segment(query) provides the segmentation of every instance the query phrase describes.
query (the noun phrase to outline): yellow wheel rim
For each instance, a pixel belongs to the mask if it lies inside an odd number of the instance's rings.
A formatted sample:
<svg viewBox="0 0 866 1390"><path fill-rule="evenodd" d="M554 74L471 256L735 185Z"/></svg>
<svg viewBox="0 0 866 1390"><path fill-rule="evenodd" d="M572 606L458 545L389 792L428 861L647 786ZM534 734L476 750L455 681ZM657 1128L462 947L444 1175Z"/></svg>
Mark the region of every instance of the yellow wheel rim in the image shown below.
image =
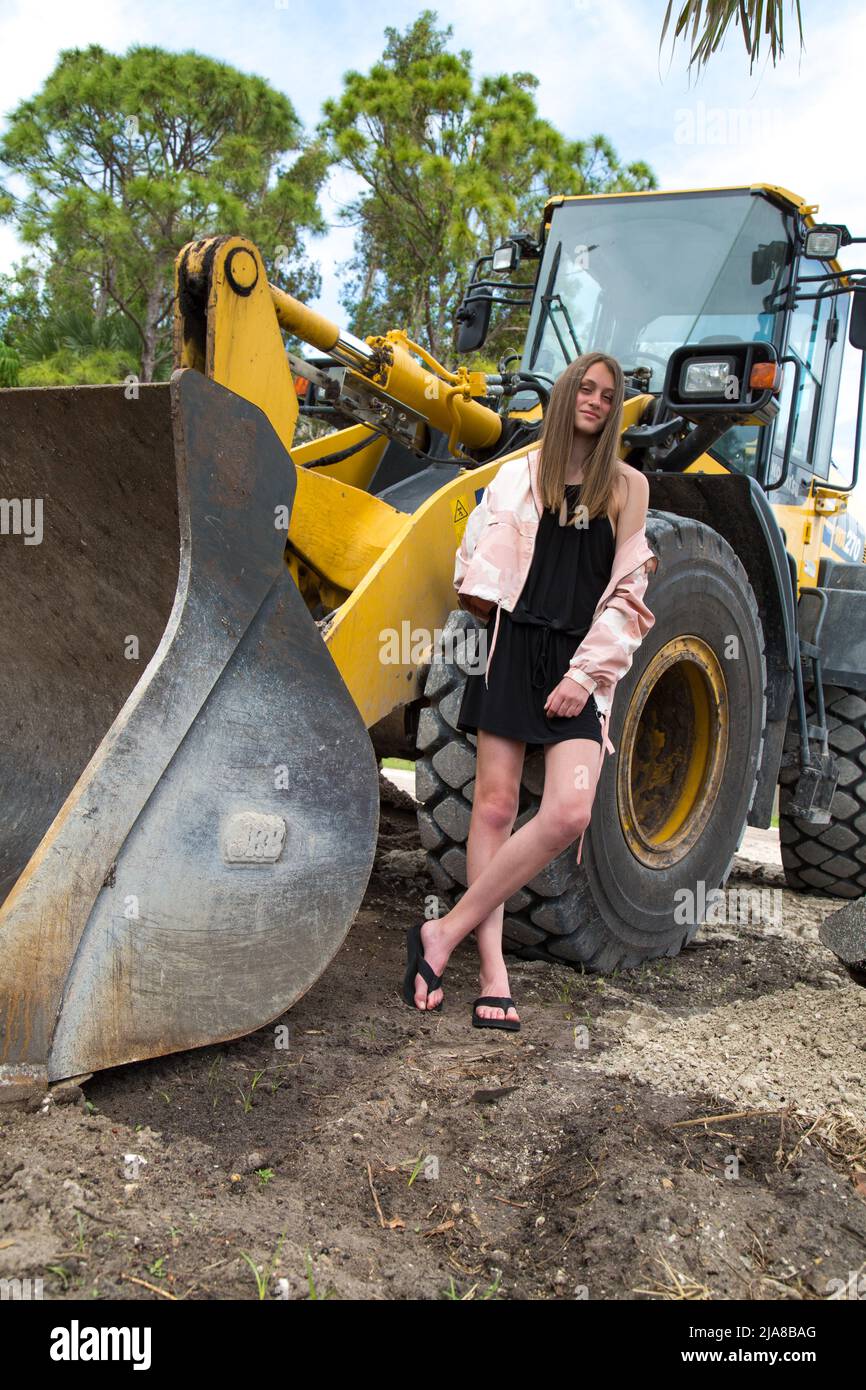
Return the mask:
<svg viewBox="0 0 866 1390"><path fill-rule="evenodd" d="M704 831L717 801L727 754L729 734L729 704L724 673L716 654L701 638L684 635L667 644L653 657L629 706L618 742L617 801L623 833L635 857L651 868L664 869L684 858Z"/></svg>

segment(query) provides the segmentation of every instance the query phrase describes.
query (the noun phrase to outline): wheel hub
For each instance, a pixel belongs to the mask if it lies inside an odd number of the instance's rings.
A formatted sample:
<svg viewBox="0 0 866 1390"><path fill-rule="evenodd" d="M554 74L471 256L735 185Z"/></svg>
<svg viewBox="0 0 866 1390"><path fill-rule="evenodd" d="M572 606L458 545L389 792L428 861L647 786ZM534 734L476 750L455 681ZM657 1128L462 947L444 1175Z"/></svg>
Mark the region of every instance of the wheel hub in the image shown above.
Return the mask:
<svg viewBox="0 0 866 1390"><path fill-rule="evenodd" d="M620 737L617 773L617 801L625 839L636 858L651 868L664 869L684 858L704 831L720 789L729 738L729 705L724 671L714 651L700 637L685 635L666 644L652 659L628 708Z"/></svg>

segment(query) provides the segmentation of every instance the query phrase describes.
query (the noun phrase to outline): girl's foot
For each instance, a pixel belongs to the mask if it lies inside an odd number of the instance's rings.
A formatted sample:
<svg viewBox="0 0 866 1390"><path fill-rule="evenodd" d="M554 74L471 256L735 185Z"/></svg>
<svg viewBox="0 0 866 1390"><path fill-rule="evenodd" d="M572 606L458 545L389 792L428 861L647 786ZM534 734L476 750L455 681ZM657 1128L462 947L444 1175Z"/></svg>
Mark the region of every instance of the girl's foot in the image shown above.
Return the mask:
<svg viewBox="0 0 866 1390"><path fill-rule="evenodd" d="M437 918L424 922L421 928L421 943L425 960L435 974L441 977L449 959L452 949L445 941ZM414 980L414 995L416 1007L425 1010L434 1009L444 998L443 988L437 988L429 993L426 982L421 974L416 974Z"/></svg>
<svg viewBox="0 0 866 1390"><path fill-rule="evenodd" d="M507 969L503 963L488 974L482 970L479 975L480 986L479 991L479 996L510 997ZM485 1018L502 1020L506 1018L510 1021L519 1021L519 1015L515 1007L510 1007L506 1012L500 1007L488 1005L479 1005L475 1011L478 1018Z"/></svg>

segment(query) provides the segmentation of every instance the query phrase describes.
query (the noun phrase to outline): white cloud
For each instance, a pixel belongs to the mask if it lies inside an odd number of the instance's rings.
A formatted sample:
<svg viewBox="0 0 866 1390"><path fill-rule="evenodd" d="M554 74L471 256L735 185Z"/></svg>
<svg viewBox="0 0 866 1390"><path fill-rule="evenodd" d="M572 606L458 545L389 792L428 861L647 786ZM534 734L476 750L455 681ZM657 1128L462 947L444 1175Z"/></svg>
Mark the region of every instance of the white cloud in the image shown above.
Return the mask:
<svg viewBox="0 0 866 1390"><path fill-rule="evenodd" d="M87 0L86 4L69 4L67 0L4 0L0 15L0 53L0 86L4 117L20 101L35 94L51 71L61 50L97 43L116 52L124 49L146 30L146 7L119 0Z"/></svg>

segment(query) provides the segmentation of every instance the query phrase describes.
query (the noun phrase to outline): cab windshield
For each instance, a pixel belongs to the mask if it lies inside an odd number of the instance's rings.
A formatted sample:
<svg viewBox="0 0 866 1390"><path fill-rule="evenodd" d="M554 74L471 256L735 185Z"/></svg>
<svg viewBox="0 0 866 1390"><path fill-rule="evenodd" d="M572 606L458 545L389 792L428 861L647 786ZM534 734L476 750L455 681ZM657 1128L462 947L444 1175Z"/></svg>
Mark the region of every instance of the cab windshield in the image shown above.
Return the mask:
<svg viewBox="0 0 866 1390"><path fill-rule="evenodd" d="M731 340L779 341L780 294L792 260L792 245L783 213L764 198L741 189L726 193L621 197L567 202L555 209L535 292L522 367L554 379L579 352L600 350L615 356L626 370L648 369L648 391L661 392L669 355L685 343L721 344Z"/></svg>

